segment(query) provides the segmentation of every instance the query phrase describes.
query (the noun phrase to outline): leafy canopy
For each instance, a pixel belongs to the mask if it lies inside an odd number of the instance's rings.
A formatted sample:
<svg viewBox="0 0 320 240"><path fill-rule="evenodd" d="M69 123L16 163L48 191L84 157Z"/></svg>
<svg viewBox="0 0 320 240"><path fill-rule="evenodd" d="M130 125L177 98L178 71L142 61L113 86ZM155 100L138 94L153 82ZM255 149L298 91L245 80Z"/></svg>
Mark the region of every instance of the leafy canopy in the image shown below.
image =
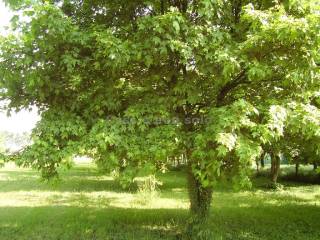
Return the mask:
<svg viewBox="0 0 320 240"><path fill-rule="evenodd" d="M13 34L1 38L0 49L0 78L1 98L9 100L8 110L25 108L36 105L42 113L42 119L32 134L34 143L19 156L19 163L40 168L46 178L55 175L58 165L69 164L70 156L83 154L94 157L101 168L108 171L117 169L132 177L141 166L148 164L165 170L167 157L187 153L193 172L204 186L209 186L221 174L232 174L240 185L247 185L247 168L261 154L263 146L277 144L288 132L293 138L312 139L319 150L319 48L319 4L315 1L277 1L257 0L253 1L195 0L154 1L150 0L82 1L66 1L6 0L8 5L20 12L12 21Z"/></svg>

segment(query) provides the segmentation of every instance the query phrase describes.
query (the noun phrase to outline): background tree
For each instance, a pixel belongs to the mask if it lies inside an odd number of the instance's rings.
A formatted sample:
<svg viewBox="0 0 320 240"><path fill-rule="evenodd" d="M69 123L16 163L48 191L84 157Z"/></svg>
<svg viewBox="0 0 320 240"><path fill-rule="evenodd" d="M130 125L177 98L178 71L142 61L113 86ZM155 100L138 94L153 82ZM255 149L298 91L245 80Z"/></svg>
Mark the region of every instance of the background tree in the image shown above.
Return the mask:
<svg viewBox="0 0 320 240"><path fill-rule="evenodd" d="M8 149L9 152L12 152L20 150L27 146L31 144L30 137L30 133L26 132L20 133L16 133L5 131L0 131L0 135L2 136L3 143L6 149Z"/></svg>
<svg viewBox="0 0 320 240"><path fill-rule="evenodd" d="M320 121L320 112L317 106L313 105L310 100L314 97L309 98L310 103L306 104L294 102L283 106L286 113L286 117L284 133L281 137L272 142L263 146L264 152L267 152L271 158L271 180L273 185L277 184L277 180L279 175L281 159L285 159L289 161L289 163L296 165L296 175L298 174L299 164L310 164L317 163L319 157L320 143L319 127ZM316 91L315 94L319 94Z"/></svg>
<svg viewBox="0 0 320 240"><path fill-rule="evenodd" d="M3 137L0 133L0 166L1 168L4 164L5 160L5 148L3 138Z"/></svg>
<svg viewBox="0 0 320 240"><path fill-rule="evenodd" d="M316 166L319 161L320 147L319 129L320 123L320 111L317 105L312 103L312 100L310 105L296 105L292 106L294 109L294 113L288 124L290 128L285 137L285 141L287 141L287 143L283 145L285 146L284 151L290 162L296 164L296 176L298 175L299 165L302 164L311 164Z"/></svg>
<svg viewBox="0 0 320 240"><path fill-rule="evenodd" d="M208 0L116 1L6 1L13 9L20 9L27 19L19 21L18 17L13 17L13 28L17 33L1 38L0 57L0 74L1 97L10 101L8 109L20 109L35 105L42 111L42 118L33 133L33 145L26 148L20 157L19 164L37 167L46 178L57 174L57 167L68 162L75 153L92 156L100 166L107 170L122 169L127 176L134 176L139 168L146 164L157 166L165 165L166 157L185 152L188 163L188 180L191 209L195 222L203 221L208 216L214 181L222 174L230 175L241 186L249 186L248 169L262 151L262 145L280 141L287 123L287 116L291 113L287 107L291 103L311 104L308 95L319 89L319 69L316 63L319 59L319 10L316 1L212 1Z"/></svg>

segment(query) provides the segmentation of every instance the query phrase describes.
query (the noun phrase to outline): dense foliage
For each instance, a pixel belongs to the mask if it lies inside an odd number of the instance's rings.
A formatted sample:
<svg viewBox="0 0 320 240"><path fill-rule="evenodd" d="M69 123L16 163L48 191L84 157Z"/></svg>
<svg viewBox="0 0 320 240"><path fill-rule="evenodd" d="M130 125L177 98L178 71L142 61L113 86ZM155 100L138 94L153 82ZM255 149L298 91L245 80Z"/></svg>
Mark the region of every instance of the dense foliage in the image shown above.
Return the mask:
<svg viewBox="0 0 320 240"><path fill-rule="evenodd" d="M20 109L36 105L42 113L42 119L33 132L33 145L25 149L19 160L21 164L34 166L40 169L45 177L53 176L58 166L69 162L73 155L91 155L103 169L110 171L117 170L126 176L133 177L141 167L147 164L153 169L165 170L167 157L186 153L189 167L189 188L192 212L206 216L210 205L213 182L223 175L231 177L241 186L249 186L248 169L264 150L272 148L278 155L285 138L306 148L306 142L312 142L312 152L319 154L319 83L319 5L316 1L216 0L192 0L80 1L14 1L6 0L7 4L21 13L12 19L14 34L1 38L0 53L0 77L1 97L10 101L8 109Z"/></svg>

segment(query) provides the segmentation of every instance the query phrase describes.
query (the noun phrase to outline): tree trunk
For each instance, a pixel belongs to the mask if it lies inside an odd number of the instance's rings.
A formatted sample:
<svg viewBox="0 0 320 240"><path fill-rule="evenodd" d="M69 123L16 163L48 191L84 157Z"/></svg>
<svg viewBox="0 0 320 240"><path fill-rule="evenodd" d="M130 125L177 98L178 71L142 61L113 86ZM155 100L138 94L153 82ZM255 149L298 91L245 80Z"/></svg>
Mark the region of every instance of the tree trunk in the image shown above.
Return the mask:
<svg viewBox="0 0 320 240"><path fill-rule="evenodd" d="M205 229L206 229L207 221L209 216L212 197L212 188L206 188L202 186L193 174L189 174L188 179L188 189L190 201L190 210L191 216L190 220L186 226L186 233L187 239L196 239L199 233Z"/></svg>
<svg viewBox="0 0 320 240"><path fill-rule="evenodd" d="M299 171L299 165L301 164L297 163L295 165L295 176L298 177Z"/></svg>
<svg viewBox="0 0 320 240"><path fill-rule="evenodd" d="M189 161L188 168L188 189L190 201L190 206L191 218L186 227L186 239L198 239L198 234L204 230L202 229L206 229L206 224L209 216L212 197L212 187L204 187L201 183L196 177L192 171Z"/></svg>
<svg viewBox="0 0 320 240"><path fill-rule="evenodd" d="M256 160L256 169L258 175L260 172L260 165L259 160Z"/></svg>
<svg viewBox="0 0 320 240"><path fill-rule="evenodd" d="M318 166L316 162L313 162L313 167L314 171L317 170Z"/></svg>
<svg viewBox="0 0 320 240"><path fill-rule="evenodd" d="M181 164L180 161L180 157L182 156L178 156L177 159L177 168L180 168Z"/></svg>
<svg viewBox="0 0 320 240"><path fill-rule="evenodd" d="M275 161L273 153L271 156L271 169L270 167L271 178L272 180L275 170Z"/></svg>
<svg viewBox="0 0 320 240"><path fill-rule="evenodd" d="M265 167L264 156L260 159L260 164L262 169Z"/></svg>
<svg viewBox="0 0 320 240"><path fill-rule="evenodd" d="M212 197L212 187L203 187L202 185L192 172L191 168L189 165L188 174L188 189L190 201L190 210L192 215L196 220L201 222L206 220L209 215Z"/></svg>
<svg viewBox="0 0 320 240"><path fill-rule="evenodd" d="M276 184L277 182L278 177L280 169L280 160L279 156L275 155L277 154L272 154L271 167L271 180L273 184Z"/></svg>

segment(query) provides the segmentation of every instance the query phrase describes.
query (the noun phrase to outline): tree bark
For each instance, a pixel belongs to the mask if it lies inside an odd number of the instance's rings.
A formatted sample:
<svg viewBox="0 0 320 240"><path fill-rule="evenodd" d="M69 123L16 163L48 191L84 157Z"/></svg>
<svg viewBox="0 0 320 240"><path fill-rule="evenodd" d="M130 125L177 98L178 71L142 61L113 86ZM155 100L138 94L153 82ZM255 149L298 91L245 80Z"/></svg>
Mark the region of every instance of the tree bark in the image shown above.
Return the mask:
<svg viewBox="0 0 320 240"><path fill-rule="evenodd" d="M180 160L180 156L178 156L177 159L177 168L180 168L181 165Z"/></svg>
<svg viewBox="0 0 320 240"><path fill-rule="evenodd" d="M271 156L271 168L270 169L271 177L272 179L275 171L275 161L273 153Z"/></svg>
<svg viewBox="0 0 320 240"><path fill-rule="evenodd" d="M262 170L265 166L264 157L265 156L261 157L260 162L260 163Z"/></svg>
<svg viewBox="0 0 320 240"><path fill-rule="evenodd" d="M301 164L297 163L295 165L295 176L298 177L299 171L299 165Z"/></svg>
<svg viewBox="0 0 320 240"><path fill-rule="evenodd" d="M256 160L256 169L258 175L260 172L260 165L259 160Z"/></svg>
<svg viewBox="0 0 320 240"><path fill-rule="evenodd" d="M276 184L277 183L278 175L279 177L280 167L280 160L279 156L276 155L278 154L272 154L271 167L271 179L272 183Z"/></svg>
<svg viewBox="0 0 320 240"><path fill-rule="evenodd" d="M315 162L313 162L313 167L314 171L317 170L318 166L319 165Z"/></svg>
<svg viewBox="0 0 320 240"><path fill-rule="evenodd" d="M192 171L191 166L191 164L189 164L188 169L188 189L190 201L190 210L194 221L197 223L205 222L209 215L212 197L212 187L204 187L196 177Z"/></svg>

